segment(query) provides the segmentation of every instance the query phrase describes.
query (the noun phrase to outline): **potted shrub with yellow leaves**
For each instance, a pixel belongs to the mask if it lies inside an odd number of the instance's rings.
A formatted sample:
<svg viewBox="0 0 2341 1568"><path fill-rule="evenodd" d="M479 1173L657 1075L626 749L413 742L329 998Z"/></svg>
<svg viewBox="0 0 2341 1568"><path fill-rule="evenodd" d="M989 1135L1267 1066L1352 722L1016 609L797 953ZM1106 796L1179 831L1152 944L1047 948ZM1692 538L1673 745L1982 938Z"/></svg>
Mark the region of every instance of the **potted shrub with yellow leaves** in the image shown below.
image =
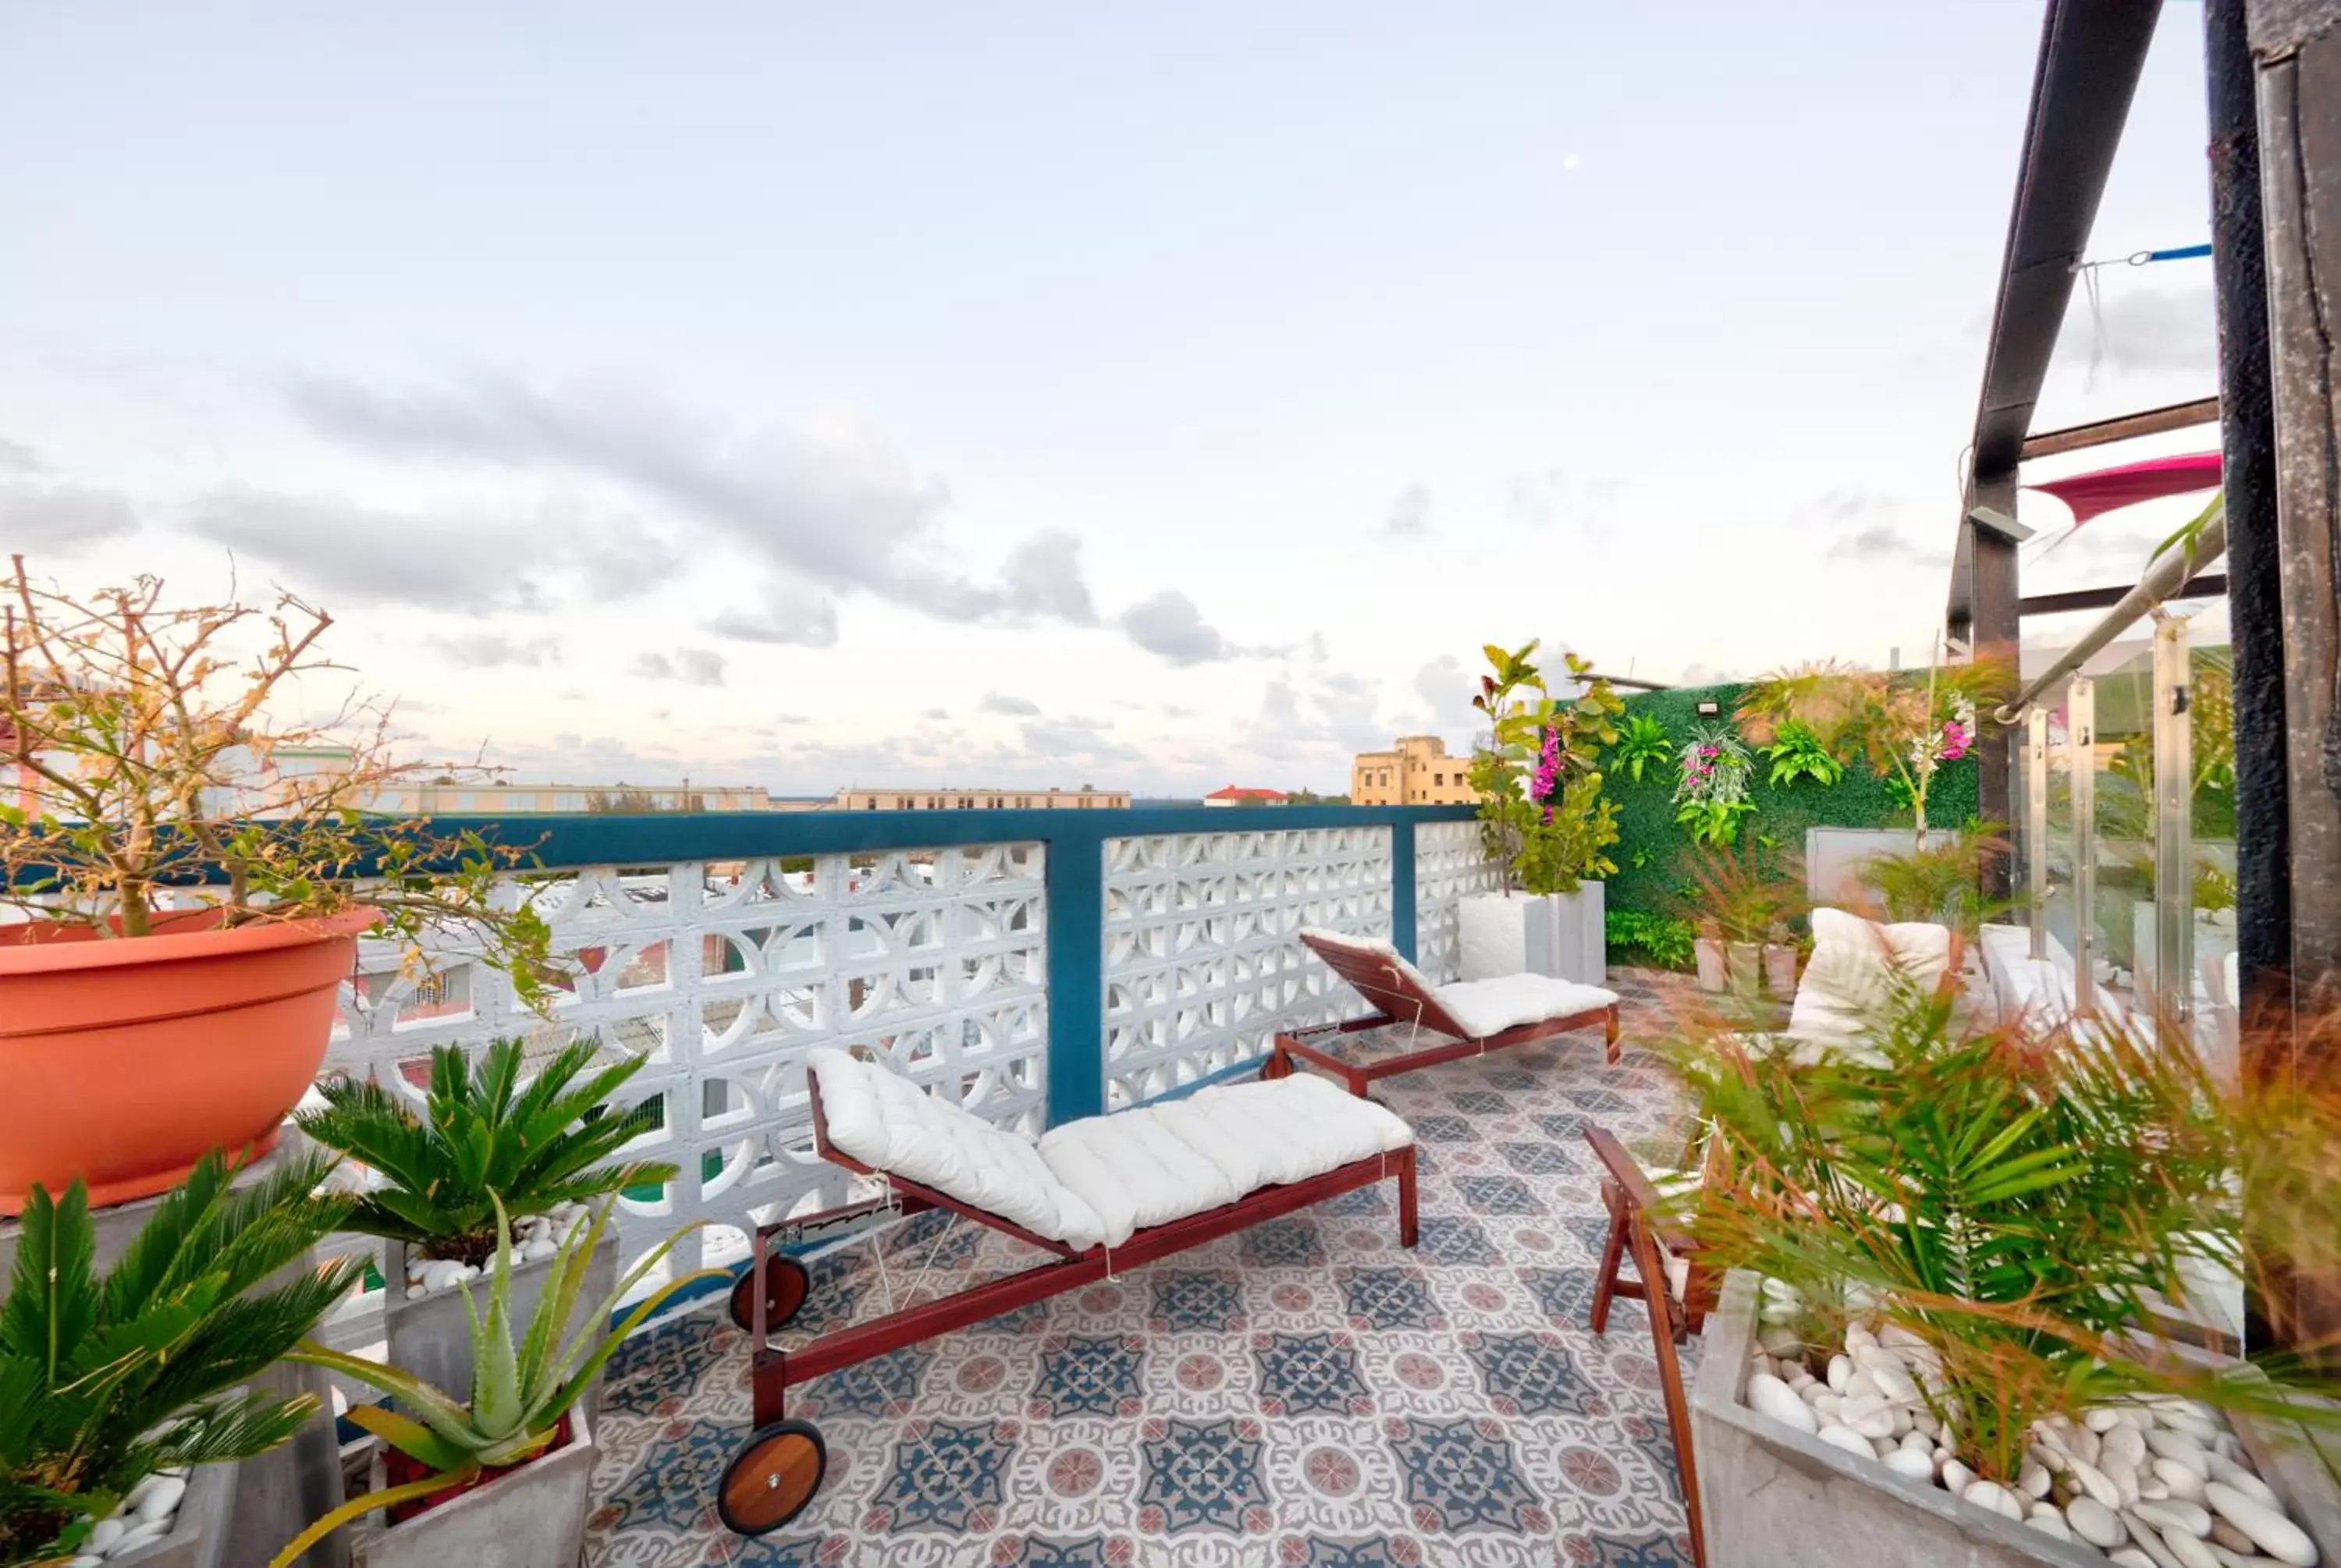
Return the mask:
<svg viewBox="0 0 2341 1568"><path fill-rule="evenodd" d="M321 1064L360 933L379 926L416 951L425 933L459 929L513 977L524 997L541 996L549 932L501 876L523 851L433 829L426 819L369 815L379 793L422 770L390 759L387 711L354 697L324 723L285 716L294 702L309 710L337 670L319 650L332 618L288 596L271 605L168 603L156 578L84 596L32 579L19 555L0 590L0 1215L18 1211L36 1183L55 1192L79 1179L97 1206L162 1193L214 1148L241 1159L264 1154Z"/></svg>
<svg viewBox="0 0 2341 1568"><path fill-rule="evenodd" d="M1460 974L1465 981L1533 972L1598 987L1608 973L1604 877L1618 869L1606 852L1618 839L1615 802L1604 798L1601 749L1619 739L1616 720L1623 707L1610 685L1578 655L1566 654L1566 680L1579 694L1556 699L1533 658L1534 641L1512 651L1490 644L1484 650L1491 664L1472 703L1489 720L1490 733L1476 750L1467 776L1477 793L1484 852L1500 869L1501 891L1466 897L1458 907Z"/></svg>
<svg viewBox="0 0 2341 1568"><path fill-rule="evenodd" d="M498 1241L483 1313L468 1283L462 1286L470 1330L473 1373L466 1402L399 1369L305 1341L294 1357L380 1389L398 1406L353 1405L347 1418L381 1440L370 1491L316 1522L281 1553L273 1568L285 1568L318 1540L370 1514L381 1517L351 1539L354 1568L573 1568L580 1561L597 1447L591 1417L580 1403L618 1345L678 1293L724 1275L708 1270L672 1280L652 1292L613 1326L611 1317L627 1295L646 1280L675 1243L672 1236L635 1265L607 1297L585 1305L583 1328L563 1332L582 1304L588 1262L607 1224L613 1201L606 1198L555 1253L543 1295L523 1326L513 1314L511 1222L498 1208Z"/></svg>

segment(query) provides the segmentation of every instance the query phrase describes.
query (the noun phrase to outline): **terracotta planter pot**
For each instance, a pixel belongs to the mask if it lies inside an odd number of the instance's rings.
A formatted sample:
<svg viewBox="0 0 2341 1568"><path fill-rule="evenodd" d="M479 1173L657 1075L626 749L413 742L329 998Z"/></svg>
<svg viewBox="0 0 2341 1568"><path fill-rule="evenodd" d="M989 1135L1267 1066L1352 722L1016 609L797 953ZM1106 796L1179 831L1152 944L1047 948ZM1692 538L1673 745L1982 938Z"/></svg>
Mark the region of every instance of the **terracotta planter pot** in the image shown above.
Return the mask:
<svg viewBox="0 0 2341 1568"><path fill-rule="evenodd" d="M77 1176L86 1182L94 1206L164 1192L215 1147L249 1159L273 1147L282 1120L314 1078L329 1040L338 985L354 968L356 936L378 918L372 911L353 911L319 920L106 940L37 924L0 928L0 1214L19 1213L36 1182L59 1194Z"/></svg>

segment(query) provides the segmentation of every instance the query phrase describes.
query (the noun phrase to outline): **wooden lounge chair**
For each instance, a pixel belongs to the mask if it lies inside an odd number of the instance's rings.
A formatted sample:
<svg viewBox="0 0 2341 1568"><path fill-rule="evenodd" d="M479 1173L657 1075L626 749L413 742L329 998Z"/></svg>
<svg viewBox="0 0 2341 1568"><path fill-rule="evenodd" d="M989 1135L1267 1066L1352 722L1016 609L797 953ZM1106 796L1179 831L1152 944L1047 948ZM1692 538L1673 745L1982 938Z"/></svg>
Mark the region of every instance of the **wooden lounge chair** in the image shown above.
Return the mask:
<svg viewBox="0 0 2341 1568"><path fill-rule="evenodd" d="M814 1146L824 1158L857 1174L885 1178L887 1196L758 1230L752 1269L733 1293L732 1314L752 1335L754 1434L726 1468L718 1489L718 1513L734 1533L760 1535L785 1525L811 1503L826 1470L826 1446L812 1424L785 1418L790 1386L1092 1283L1388 1177L1397 1179L1400 1242L1411 1248L1418 1236L1413 1132L1395 1115L1314 1077L1210 1086L1182 1100L1066 1123L1034 1144L923 1091L880 1065L825 1048L809 1057ZM770 1340L805 1299L806 1271L774 1246L875 1212L906 1215L942 1208L1005 1233L1051 1256L1033 1266L850 1325L784 1351Z"/></svg>
<svg viewBox="0 0 2341 1568"><path fill-rule="evenodd" d="M1373 1080L1461 1058L1528 1044L1599 1024L1604 1027L1606 1057L1613 1065L1619 1060L1619 998L1608 989L1529 974L1436 987L1389 943L1306 928L1299 936L1305 945L1379 1010L1370 1017L1277 1035L1263 1077L1280 1077L1293 1073L1296 1057L1341 1078L1352 1094L1363 1097ZM1413 1031L1408 1050L1362 1063L1346 1060L1327 1047L1340 1036L1402 1024ZM1424 1032L1444 1039L1420 1040Z"/></svg>
<svg viewBox="0 0 2341 1568"><path fill-rule="evenodd" d="M1590 1311L1591 1332L1605 1335L1611 1301L1619 1295L1646 1302L1667 1418L1676 1450L1695 1564L1704 1565L1704 1543L1693 1440L1677 1347L1680 1338L1699 1331L1717 1299L1719 1281L1698 1262L1696 1245L1669 1210L1667 1193L1606 1129L1589 1127L1585 1136L1603 1170L1602 1196L1612 1217ZM1624 1255L1631 1251L1637 1278L1621 1277Z"/></svg>

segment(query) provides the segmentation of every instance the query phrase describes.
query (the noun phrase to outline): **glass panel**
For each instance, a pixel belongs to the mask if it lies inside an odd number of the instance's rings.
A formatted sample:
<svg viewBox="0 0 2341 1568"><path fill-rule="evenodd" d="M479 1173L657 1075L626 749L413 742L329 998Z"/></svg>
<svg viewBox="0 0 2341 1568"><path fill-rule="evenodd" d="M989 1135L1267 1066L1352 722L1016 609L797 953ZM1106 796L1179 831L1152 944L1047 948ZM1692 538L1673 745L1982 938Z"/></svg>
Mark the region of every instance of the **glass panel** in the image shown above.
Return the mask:
<svg viewBox="0 0 2341 1568"><path fill-rule="evenodd" d="M2096 733L2091 751L2096 770L2096 895L2090 912L2093 924L2094 977L2114 1002L2128 1007L2148 1007L2155 951L2156 831L2152 793L2154 747L2153 651L2150 644L2135 650L2094 678Z"/></svg>

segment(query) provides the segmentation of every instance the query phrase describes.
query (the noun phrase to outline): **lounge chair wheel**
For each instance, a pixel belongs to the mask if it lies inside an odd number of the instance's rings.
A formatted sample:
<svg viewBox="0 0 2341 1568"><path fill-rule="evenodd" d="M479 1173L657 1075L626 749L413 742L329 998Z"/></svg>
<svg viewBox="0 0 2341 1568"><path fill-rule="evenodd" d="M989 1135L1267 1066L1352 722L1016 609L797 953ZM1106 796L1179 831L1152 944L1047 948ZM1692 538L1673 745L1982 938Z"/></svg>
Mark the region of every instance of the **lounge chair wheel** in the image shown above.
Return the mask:
<svg viewBox="0 0 2341 1568"><path fill-rule="evenodd" d="M768 1257L766 1265L768 1329L777 1329L789 1324L796 1316L810 1291L810 1275L804 1265L792 1257L776 1255ZM731 1294L729 1310L733 1323L744 1332L752 1332L755 1273L752 1269L740 1276Z"/></svg>
<svg viewBox="0 0 2341 1568"><path fill-rule="evenodd" d="M811 1503L826 1472L826 1447L813 1424L789 1419L760 1428L725 1468L718 1489L717 1508L723 1523L734 1533L750 1536L764 1535L789 1523Z"/></svg>

